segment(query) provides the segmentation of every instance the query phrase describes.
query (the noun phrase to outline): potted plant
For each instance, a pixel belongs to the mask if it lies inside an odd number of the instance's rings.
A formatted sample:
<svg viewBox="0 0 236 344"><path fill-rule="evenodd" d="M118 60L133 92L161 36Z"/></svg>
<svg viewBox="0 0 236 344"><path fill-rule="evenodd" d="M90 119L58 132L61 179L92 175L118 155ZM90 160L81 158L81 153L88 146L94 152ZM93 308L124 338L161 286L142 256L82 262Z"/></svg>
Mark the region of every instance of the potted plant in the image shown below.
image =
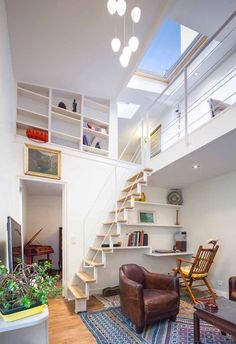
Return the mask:
<svg viewBox="0 0 236 344"><path fill-rule="evenodd" d="M0 311L4 320L9 321L18 320L28 316L42 312L47 305L49 296L56 296L61 292L61 288L56 286L56 282L58 281L58 276L50 276L47 272L51 265L48 261L41 265L34 264L30 265L26 265L19 262L12 273L9 273L6 267L5 267L0 260Z"/></svg>

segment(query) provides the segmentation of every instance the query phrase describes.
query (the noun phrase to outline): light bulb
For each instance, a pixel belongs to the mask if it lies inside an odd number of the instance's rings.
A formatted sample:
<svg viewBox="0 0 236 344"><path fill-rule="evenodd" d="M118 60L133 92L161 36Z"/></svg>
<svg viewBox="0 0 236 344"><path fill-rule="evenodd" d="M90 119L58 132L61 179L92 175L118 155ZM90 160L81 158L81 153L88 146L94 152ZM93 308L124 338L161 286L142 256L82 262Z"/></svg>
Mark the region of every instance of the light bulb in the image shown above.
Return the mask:
<svg viewBox="0 0 236 344"><path fill-rule="evenodd" d="M125 14L126 10L127 7L126 2L125 0L118 0L116 5L116 9L119 16L123 16Z"/></svg>
<svg viewBox="0 0 236 344"><path fill-rule="evenodd" d="M117 9L117 4L116 0L108 0L107 5L108 12L112 15L114 15Z"/></svg>
<svg viewBox="0 0 236 344"><path fill-rule="evenodd" d="M122 55L123 54L124 55L129 59L130 59L132 52L130 47L129 46L125 46L123 49Z"/></svg>
<svg viewBox="0 0 236 344"><path fill-rule="evenodd" d="M121 43L119 39L120 38L113 38L111 42L111 46L113 51L116 52L118 52L120 48L121 44Z"/></svg>
<svg viewBox="0 0 236 344"><path fill-rule="evenodd" d="M126 68L127 67L129 63L129 59L127 55L125 55L122 53L120 57L120 62L123 68Z"/></svg>
<svg viewBox="0 0 236 344"><path fill-rule="evenodd" d="M138 7L134 7L131 12L131 16L134 23L138 23L140 19L141 15L141 9Z"/></svg>
<svg viewBox="0 0 236 344"><path fill-rule="evenodd" d="M132 52L136 52L139 46L139 41L137 37L136 36L132 36L129 40L129 46Z"/></svg>

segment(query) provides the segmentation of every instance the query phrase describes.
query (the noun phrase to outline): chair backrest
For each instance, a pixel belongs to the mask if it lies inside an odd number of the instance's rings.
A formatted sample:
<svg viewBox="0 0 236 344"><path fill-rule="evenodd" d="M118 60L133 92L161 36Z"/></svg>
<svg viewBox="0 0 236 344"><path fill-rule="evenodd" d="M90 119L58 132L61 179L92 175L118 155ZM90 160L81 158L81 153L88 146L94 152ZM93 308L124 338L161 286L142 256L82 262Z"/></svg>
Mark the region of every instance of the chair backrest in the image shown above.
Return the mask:
<svg viewBox="0 0 236 344"><path fill-rule="evenodd" d="M144 283L145 278L142 270L139 265L133 264L125 264L127 265L122 265L121 268L127 278L128 278L143 285Z"/></svg>
<svg viewBox="0 0 236 344"><path fill-rule="evenodd" d="M189 277L191 277L192 274L207 274L209 271L219 247L219 245L214 246L216 247L210 248L203 248L203 246L201 245L198 250L191 268L189 273Z"/></svg>

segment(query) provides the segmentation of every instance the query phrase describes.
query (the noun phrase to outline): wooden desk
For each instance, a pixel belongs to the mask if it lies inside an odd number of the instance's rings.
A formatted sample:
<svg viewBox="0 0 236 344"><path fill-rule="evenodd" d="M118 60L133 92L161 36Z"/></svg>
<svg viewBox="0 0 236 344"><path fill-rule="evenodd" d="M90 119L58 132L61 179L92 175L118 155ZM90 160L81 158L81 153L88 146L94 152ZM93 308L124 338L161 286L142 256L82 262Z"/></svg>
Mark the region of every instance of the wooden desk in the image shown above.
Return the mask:
<svg viewBox="0 0 236 344"><path fill-rule="evenodd" d="M48 307L42 313L19 320L11 322L6 322L0 318L0 344L11 344L15 343L20 344L48 344Z"/></svg>
<svg viewBox="0 0 236 344"><path fill-rule="evenodd" d="M236 302L223 298L219 298L215 300L219 308L217 310L213 310L206 308L204 304L198 304L193 307L197 310L194 313L194 343L197 344L201 343L200 340L200 320L204 320L205 322L209 323L218 328L221 332L230 334L236 337Z"/></svg>

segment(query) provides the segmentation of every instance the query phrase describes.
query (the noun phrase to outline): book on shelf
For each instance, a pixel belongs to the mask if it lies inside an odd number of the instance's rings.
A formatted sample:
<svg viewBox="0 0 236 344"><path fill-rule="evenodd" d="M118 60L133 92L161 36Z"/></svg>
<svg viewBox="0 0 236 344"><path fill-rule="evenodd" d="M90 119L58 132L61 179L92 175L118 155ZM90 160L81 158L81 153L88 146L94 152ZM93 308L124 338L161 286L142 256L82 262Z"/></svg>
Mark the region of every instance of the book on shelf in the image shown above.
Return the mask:
<svg viewBox="0 0 236 344"><path fill-rule="evenodd" d="M141 246L148 246L148 234L143 231L135 231L126 235L129 237L127 239L126 236L124 240L127 240L124 242L127 242L127 246L132 246L136 247Z"/></svg>
<svg viewBox="0 0 236 344"><path fill-rule="evenodd" d="M84 134L83 137L83 144L89 146L90 146L90 141L87 135Z"/></svg>

